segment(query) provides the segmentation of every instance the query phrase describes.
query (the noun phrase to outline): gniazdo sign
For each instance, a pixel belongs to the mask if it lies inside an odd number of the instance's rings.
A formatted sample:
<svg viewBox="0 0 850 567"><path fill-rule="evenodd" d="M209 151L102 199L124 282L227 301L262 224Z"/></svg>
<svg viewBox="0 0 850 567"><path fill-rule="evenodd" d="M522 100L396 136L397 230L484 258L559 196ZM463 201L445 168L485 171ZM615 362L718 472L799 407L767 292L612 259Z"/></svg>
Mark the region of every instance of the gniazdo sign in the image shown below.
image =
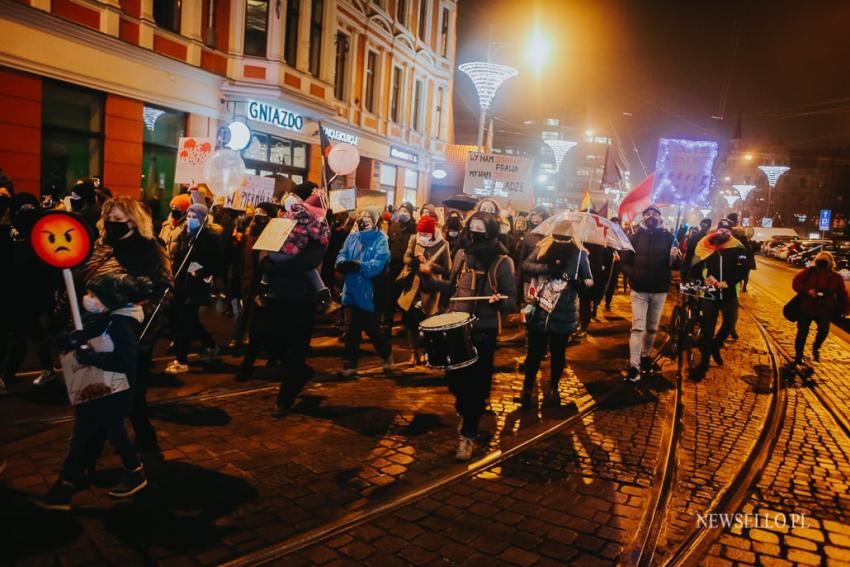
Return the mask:
<svg viewBox="0 0 850 567"><path fill-rule="evenodd" d="M269 124L282 128L297 131L303 130L304 124L304 118L285 109L255 101L248 101L248 117L252 120Z"/></svg>

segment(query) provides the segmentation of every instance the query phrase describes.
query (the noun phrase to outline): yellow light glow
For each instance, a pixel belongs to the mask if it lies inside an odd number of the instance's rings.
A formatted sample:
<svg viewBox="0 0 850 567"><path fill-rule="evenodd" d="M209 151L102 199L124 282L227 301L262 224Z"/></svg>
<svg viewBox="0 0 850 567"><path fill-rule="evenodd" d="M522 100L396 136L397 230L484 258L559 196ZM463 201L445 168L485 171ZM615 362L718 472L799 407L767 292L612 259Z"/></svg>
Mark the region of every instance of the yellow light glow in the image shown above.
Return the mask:
<svg viewBox="0 0 850 567"><path fill-rule="evenodd" d="M585 136L588 137L592 137L594 133L592 129L587 129L585 132Z"/></svg>
<svg viewBox="0 0 850 567"><path fill-rule="evenodd" d="M548 62L551 49L550 43L546 39L539 30L535 29L529 40L525 50L525 58L526 62L533 70L538 72L542 70Z"/></svg>
<svg viewBox="0 0 850 567"><path fill-rule="evenodd" d="M753 159L753 155L749 153L748 153L744 155L744 159L747 161L752 161Z"/></svg>

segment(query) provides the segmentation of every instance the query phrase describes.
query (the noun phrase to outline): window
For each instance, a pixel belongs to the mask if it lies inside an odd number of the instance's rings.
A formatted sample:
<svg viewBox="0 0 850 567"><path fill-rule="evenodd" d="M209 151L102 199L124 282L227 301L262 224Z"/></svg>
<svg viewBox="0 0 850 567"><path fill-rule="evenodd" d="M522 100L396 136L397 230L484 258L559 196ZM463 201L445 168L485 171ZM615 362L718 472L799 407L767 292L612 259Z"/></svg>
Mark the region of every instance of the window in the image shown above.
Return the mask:
<svg viewBox="0 0 850 567"><path fill-rule="evenodd" d="M400 123L402 76L403 70L399 67L394 67L392 80L391 103L390 116L392 121L396 123Z"/></svg>
<svg viewBox="0 0 850 567"><path fill-rule="evenodd" d="M406 26L407 4L407 0L397 0L397 9L396 18L398 22L402 25Z"/></svg>
<svg viewBox="0 0 850 567"><path fill-rule="evenodd" d="M154 20L158 26L165 28L179 34L181 20L180 16L182 0L153 0L153 14Z"/></svg>
<svg viewBox="0 0 850 567"><path fill-rule="evenodd" d="M386 204L394 204L394 199L397 175L397 167L383 163L379 163L380 171L379 175L380 183L380 189L386 193L387 197Z"/></svg>
<svg viewBox="0 0 850 567"><path fill-rule="evenodd" d="M415 131L420 132L422 131L422 98L423 84L422 80L416 80L414 88L414 98L413 105L414 103L412 126Z"/></svg>
<svg viewBox="0 0 850 567"><path fill-rule="evenodd" d="M287 2L285 29L284 60L291 66L295 68L297 61L298 31L299 27L300 15L299 9L300 5L299 1L296 0Z"/></svg>
<svg viewBox="0 0 850 567"><path fill-rule="evenodd" d="M186 114L182 112L148 106L143 109L144 124L143 129L143 147L141 177L142 200L149 205L155 218L163 219L168 210L167 206L174 194L174 175L179 137L185 136Z"/></svg>
<svg viewBox="0 0 850 567"><path fill-rule="evenodd" d="M440 53L443 57L447 57L448 52L449 30L449 22L450 12L447 8L443 8L442 12L440 44Z"/></svg>
<svg viewBox="0 0 850 567"><path fill-rule="evenodd" d="M442 139L443 106L445 101L444 100L445 95L443 87L439 87L437 93L436 119L435 132L435 138Z"/></svg>
<svg viewBox="0 0 850 567"><path fill-rule="evenodd" d="M428 42L426 37L428 25L428 16L430 0L419 0L419 11L418 34L419 38L424 42Z"/></svg>
<svg viewBox="0 0 850 567"><path fill-rule="evenodd" d="M348 36L342 33L337 33L336 38L335 82L334 89L335 97L339 100L346 100L346 94L347 68L349 48L349 40Z"/></svg>
<svg viewBox="0 0 850 567"><path fill-rule="evenodd" d="M548 131L542 131L541 134L541 138L544 140L558 140L559 136L558 132Z"/></svg>
<svg viewBox="0 0 850 567"><path fill-rule="evenodd" d="M246 172L259 175L274 175L287 177L296 183L301 183L307 174L307 149L304 143L256 132L252 132L251 144L241 153L246 165Z"/></svg>
<svg viewBox="0 0 850 567"><path fill-rule="evenodd" d="M319 76L321 59L322 29L323 31L323 12L324 0L312 0L311 9L309 65L309 71L315 76Z"/></svg>
<svg viewBox="0 0 850 567"><path fill-rule="evenodd" d="M60 196L66 193L67 188L81 178L100 174L102 167L103 143L104 95L57 82L43 81L42 123L42 193Z"/></svg>
<svg viewBox="0 0 850 567"><path fill-rule="evenodd" d="M415 206L416 204L419 174L417 170L405 169L404 176L404 187L403 200L412 204Z"/></svg>
<svg viewBox="0 0 850 567"><path fill-rule="evenodd" d="M558 127L560 124L560 120L557 118L546 118L544 122L546 126L551 126Z"/></svg>
<svg viewBox="0 0 850 567"><path fill-rule="evenodd" d="M371 113L375 113L375 108L374 104L375 98L375 90L377 67L377 53L368 50L367 61L365 89L364 104L366 110Z"/></svg>
<svg viewBox="0 0 850 567"><path fill-rule="evenodd" d="M269 0L247 0L245 25L244 48L245 55L264 57L266 55L267 45L269 10Z"/></svg>

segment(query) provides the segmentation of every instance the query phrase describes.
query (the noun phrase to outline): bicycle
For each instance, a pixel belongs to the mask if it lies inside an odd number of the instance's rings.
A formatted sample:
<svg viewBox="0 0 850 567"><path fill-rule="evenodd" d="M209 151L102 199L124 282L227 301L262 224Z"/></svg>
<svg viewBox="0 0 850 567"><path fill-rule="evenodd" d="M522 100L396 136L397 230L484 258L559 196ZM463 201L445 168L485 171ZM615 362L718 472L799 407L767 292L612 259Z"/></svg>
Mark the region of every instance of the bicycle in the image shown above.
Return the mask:
<svg viewBox="0 0 850 567"><path fill-rule="evenodd" d="M670 328L670 344L677 361L679 372L686 362L689 372L699 363L699 355L703 332L701 324L701 300L716 300L716 289L712 286L696 282L679 284L678 302L672 312Z"/></svg>

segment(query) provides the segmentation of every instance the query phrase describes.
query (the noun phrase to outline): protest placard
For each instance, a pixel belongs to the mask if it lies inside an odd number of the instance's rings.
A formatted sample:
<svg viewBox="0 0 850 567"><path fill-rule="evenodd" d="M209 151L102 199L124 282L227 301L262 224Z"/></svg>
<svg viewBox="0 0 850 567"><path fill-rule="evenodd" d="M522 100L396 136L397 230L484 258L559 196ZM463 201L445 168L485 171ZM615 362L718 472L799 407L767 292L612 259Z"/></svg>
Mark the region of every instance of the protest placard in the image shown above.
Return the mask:
<svg viewBox="0 0 850 567"><path fill-rule="evenodd" d="M272 218L268 223L253 246L253 250L276 252L280 251L284 243L296 224L295 220L283 218Z"/></svg>
<svg viewBox="0 0 850 567"><path fill-rule="evenodd" d="M331 190L329 194L329 204L330 208L334 213L355 210L356 208L356 187L337 190Z"/></svg>
<svg viewBox="0 0 850 567"><path fill-rule="evenodd" d="M275 183L275 177L264 177L248 174L242 187L231 195L225 199L224 207L239 210L244 210L249 207L256 207L257 204L264 202L271 202L274 195Z"/></svg>
<svg viewBox="0 0 850 567"><path fill-rule="evenodd" d="M181 137L179 139L174 182L178 184L186 184L205 181L203 170L205 162L213 152L215 148L215 142L213 137Z"/></svg>
<svg viewBox="0 0 850 567"><path fill-rule="evenodd" d="M659 142L658 157L656 163L656 172L653 191L652 202L661 204L694 206L708 203L711 190L712 171L715 159L718 153L718 143L711 141L697 141L661 138Z"/></svg>
<svg viewBox="0 0 850 567"><path fill-rule="evenodd" d="M532 176L533 170L533 161L522 157L470 151L467 155L467 161L463 192L481 198L489 197L497 200L506 205L513 204L523 206L532 202L533 198Z"/></svg>

